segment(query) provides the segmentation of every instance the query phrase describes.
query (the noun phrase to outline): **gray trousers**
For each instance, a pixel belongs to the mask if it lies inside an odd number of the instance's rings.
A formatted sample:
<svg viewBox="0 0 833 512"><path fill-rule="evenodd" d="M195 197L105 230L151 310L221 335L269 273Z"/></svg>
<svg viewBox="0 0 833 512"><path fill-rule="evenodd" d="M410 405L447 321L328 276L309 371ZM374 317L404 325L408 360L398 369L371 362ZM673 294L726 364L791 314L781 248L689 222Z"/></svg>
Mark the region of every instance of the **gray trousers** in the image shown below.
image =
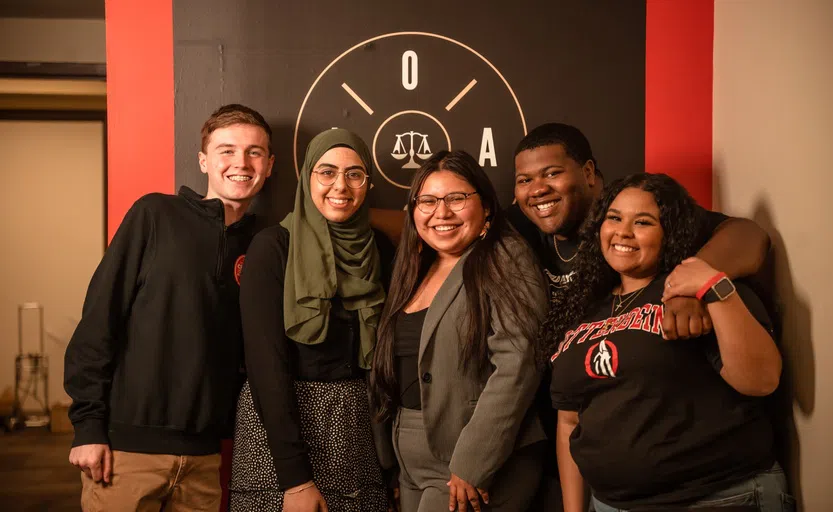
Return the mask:
<svg viewBox="0 0 833 512"><path fill-rule="evenodd" d="M448 463L437 459L430 451L424 429L422 411L400 408L393 426L393 442L400 469L400 499L402 512L440 512L448 510L449 490L446 484L451 476ZM492 512L520 512L526 510L531 503L540 482L544 453L536 443L520 449L513 454L496 474L489 489L490 505L481 505L481 510Z"/></svg>

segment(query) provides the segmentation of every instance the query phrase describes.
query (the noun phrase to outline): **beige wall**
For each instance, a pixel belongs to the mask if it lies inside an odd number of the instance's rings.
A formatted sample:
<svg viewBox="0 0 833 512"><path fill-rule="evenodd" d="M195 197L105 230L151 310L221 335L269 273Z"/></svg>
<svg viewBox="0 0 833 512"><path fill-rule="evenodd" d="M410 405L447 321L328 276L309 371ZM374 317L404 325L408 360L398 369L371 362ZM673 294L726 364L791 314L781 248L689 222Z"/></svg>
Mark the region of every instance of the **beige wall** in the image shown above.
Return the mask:
<svg viewBox="0 0 833 512"><path fill-rule="evenodd" d="M106 111L106 85L105 81L73 79L60 79L0 78L0 110L31 110L66 111L71 110Z"/></svg>
<svg viewBox="0 0 833 512"><path fill-rule="evenodd" d="M753 217L770 232L776 245L776 282L785 313L784 351L786 376L794 417L794 430L790 436L792 476L807 512L827 512L833 510L833 345L825 330L833 311L833 294L830 263L833 259L833 210L829 207L833 185L833 2L826 0L715 0L714 85L715 205L731 214Z"/></svg>
<svg viewBox="0 0 833 512"><path fill-rule="evenodd" d="M3 249L0 253L0 387L0 394L14 386L14 357L17 352L17 307L19 303L34 301L42 303L45 309L45 346L50 365L49 386L50 403L69 399L63 391L63 362L66 345L79 319L86 287L104 251L104 212L103 123L99 121L76 122L0 121L0 145L3 198L0 202L0 218L4 219L2 233ZM36 352L38 344L35 317L26 317L23 352Z"/></svg>
<svg viewBox="0 0 833 512"><path fill-rule="evenodd" d="M64 62L98 64L105 63L105 20L50 19L0 18L0 61L29 62Z"/></svg>

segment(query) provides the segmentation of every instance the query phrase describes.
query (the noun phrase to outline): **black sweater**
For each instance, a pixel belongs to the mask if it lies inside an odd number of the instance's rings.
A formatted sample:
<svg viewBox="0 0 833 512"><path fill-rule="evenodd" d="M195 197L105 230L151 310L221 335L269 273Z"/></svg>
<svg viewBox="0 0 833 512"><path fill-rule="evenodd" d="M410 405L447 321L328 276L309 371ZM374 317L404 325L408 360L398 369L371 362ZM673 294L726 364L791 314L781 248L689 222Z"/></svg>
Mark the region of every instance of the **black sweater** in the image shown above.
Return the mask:
<svg viewBox="0 0 833 512"><path fill-rule="evenodd" d="M184 186L177 196L150 194L139 199L127 213L91 281L84 304L82 318L68 346L65 359L65 389L73 400L69 415L76 431L73 446L96 443L110 444L113 449L134 452L185 455L201 455L219 452L221 438L229 433L237 393L242 380L242 339L239 311L239 277L244 254L253 235L253 217L249 215L227 228L224 223L224 208L220 199L206 200Z"/></svg>

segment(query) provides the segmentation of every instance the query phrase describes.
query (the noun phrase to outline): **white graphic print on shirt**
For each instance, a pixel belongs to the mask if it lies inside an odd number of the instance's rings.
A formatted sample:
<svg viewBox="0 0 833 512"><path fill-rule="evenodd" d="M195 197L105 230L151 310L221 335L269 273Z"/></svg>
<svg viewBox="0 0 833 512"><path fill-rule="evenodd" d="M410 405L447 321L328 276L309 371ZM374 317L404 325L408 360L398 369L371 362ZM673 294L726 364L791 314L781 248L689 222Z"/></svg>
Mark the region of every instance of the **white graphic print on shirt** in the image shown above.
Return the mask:
<svg viewBox="0 0 833 512"><path fill-rule="evenodd" d="M589 339L594 340L625 329L641 330L655 334L662 334L663 307L656 304L646 303L618 316L579 325L576 329L567 332L564 339L559 345L557 352L551 358L551 362L555 361L559 356L573 345L580 345ZM603 375L609 377L614 377L613 353L617 349L609 341L605 340L591 347L591 351L596 351L598 358L600 370L593 371L597 377ZM589 369L587 373L592 375ZM587 356L590 358L590 351ZM604 347L600 346L605 343Z"/></svg>

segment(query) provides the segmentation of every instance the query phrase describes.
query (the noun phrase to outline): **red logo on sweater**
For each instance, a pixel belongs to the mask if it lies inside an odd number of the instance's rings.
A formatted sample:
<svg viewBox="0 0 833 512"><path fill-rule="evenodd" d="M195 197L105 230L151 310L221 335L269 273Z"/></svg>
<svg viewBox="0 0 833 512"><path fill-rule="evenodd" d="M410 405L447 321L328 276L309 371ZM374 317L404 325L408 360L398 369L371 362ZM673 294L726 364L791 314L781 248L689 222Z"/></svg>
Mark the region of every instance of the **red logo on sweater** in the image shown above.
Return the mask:
<svg viewBox="0 0 833 512"><path fill-rule="evenodd" d="M241 255L236 259L233 269L234 277L238 285L240 285L240 279L242 274L243 266L245 258L245 255Z"/></svg>
<svg viewBox="0 0 833 512"><path fill-rule="evenodd" d="M592 378L602 379L611 378L615 378L618 370L618 348L610 341L604 338L602 341L593 345L588 349L585 360L585 365L586 373Z"/></svg>

